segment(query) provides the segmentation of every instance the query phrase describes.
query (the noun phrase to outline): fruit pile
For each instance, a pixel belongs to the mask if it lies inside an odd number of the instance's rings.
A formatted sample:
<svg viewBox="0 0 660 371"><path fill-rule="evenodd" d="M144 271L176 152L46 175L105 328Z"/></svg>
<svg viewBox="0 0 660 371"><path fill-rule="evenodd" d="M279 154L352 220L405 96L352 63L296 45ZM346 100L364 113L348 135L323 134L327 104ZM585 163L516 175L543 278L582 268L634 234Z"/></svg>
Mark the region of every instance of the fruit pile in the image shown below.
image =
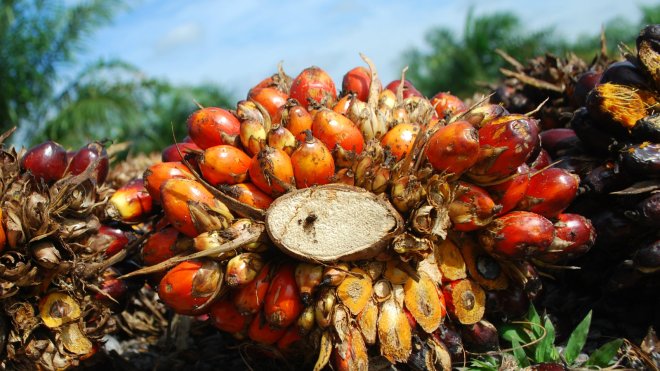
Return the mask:
<svg viewBox="0 0 660 371"><path fill-rule="evenodd" d="M551 166L540 146L538 121L527 114L511 114L500 105L483 104L469 107L449 93L439 93L428 101L403 77L383 89L371 60L363 57L369 68L358 67L345 74L339 98L333 80L320 68L310 66L293 79L281 71L254 86L233 112L212 106L193 111L187 122L189 138L163 150L163 162L148 167L142 179L134 179L110 198L108 213L122 222L149 224L141 252L143 268L125 275L124 279L148 274L151 282L157 282L160 299L178 314L205 318L218 329L260 345L262 354L292 360L319 370L329 363L336 369L364 368L373 363L406 363L414 369L451 368L452 362L465 362L467 352L498 349L497 330L490 321L521 316L541 288L537 266L557 265L586 253L596 238L590 221L579 214L563 213L578 193L580 179L567 170Z"/></svg>
<svg viewBox="0 0 660 371"><path fill-rule="evenodd" d="M542 301L543 306L552 309L555 314L571 321L593 308L601 322L600 329L605 335L641 339L645 334L652 318L657 318L658 304L657 295L660 266L660 193L660 120L658 104L660 97L660 73L658 69L660 58L660 26L654 25L643 28L636 41L636 52L626 52L622 61L611 61L604 53L590 65L573 56L564 59L550 56L534 59L526 67L512 60L517 71L504 71L510 78L496 89L492 100L515 112L525 112L549 97L548 103L540 110L542 121L541 143L543 156L557 168L564 169L580 177L579 194L570 209L591 219L598 235L595 246L590 253L574 262L582 270L551 273L558 278Z"/></svg>
<svg viewBox="0 0 660 371"><path fill-rule="evenodd" d="M107 279L112 273L108 256L117 250L109 243L118 238L104 239L106 227L102 223L107 220L105 209L107 201L114 190L103 183L108 175L109 159L104 146L99 143L91 143L69 154L60 144L48 141L27 150L17 151L2 144L12 131L1 136L0 195L0 209L2 220L0 228L0 351L3 355L1 366L8 369L66 369L93 355L98 348L102 337L115 329L110 306L113 285ZM128 245L130 233L121 236Z"/></svg>

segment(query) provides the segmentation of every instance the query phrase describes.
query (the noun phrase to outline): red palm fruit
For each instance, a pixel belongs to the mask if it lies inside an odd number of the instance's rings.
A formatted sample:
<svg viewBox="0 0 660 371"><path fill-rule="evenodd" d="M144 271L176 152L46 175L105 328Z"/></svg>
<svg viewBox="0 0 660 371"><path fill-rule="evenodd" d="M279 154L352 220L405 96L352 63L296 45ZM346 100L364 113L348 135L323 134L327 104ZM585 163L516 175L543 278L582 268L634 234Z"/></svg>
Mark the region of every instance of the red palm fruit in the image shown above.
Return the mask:
<svg viewBox="0 0 660 371"><path fill-rule="evenodd" d="M46 182L51 182L61 179L67 167L68 162L66 150L59 144L49 140L33 147L28 150L20 160L20 166L25 171L30 171L35 178L42 179Z"/></svg>
<svg viewBox="0 0 660 371"><path fill-rule="evenodd" d="M284 336L277 341L277 348L281 351L286 352L292 350L292 346L304 338L300 333L300 330L295 326L290 326Z"/></svg>
<svg viewBox="0 0 660 371"><path fill-rule="evenodd" d="M579 139L573 129L565 128L555 128L553 129L545 130L540 133L541 144L542 148L548 152L552 156L556 157L561 154L561 151L569 150L579 145Z"/></svg>
<svg viewBox="0 0 660 371"><path fill-rule="evenodd" d="M141 253L143 263L147 266L155 265L182 253L192 250L193 244L190 238L182 234L172 226L168 226L155 232L148 237L144 243Z"/></svg>
<svg viewBox="0 0 660 371"><path fill-rule="evenodd" d="M367 102L371 81L371 75L369 69L363 66L359 66L347 72L344 76L342 82L342 93L346 95L350 92L354 93L358 99L364 102ZM381 82L377 80L379 87L378 91L382 90Z"/></svg>
<svg viewBox="0 0 660 371"><path fill-rule="evenodd" d="M458 97L453 95L448 92L440 92L433 96L430 100L430 104L434 106L436 112L440 118L446 118L454 116L464 112L468 109L467 105Z"/></svg>
<svg viewBox="0 0 660 371"><path fill-rule="evenodd" d="M454 174L454 177L458 177L477 162L479 154L479 138L477 130L467 121L458 121L438 129L430 138L425 153L429 161L435 170Z"/></svg>
<svg viewBox="0 0 660 371"><path fill-rule="evenodd" d="M311 115L304 106L295 100L289 99L279 112L280 120L274 119L271 121L275 123L279 122L291 132L297 140L301 141L305 138L304 131L307 130L311 130L313 120Z"/></svg>
<svg viewBox="0 0 660 371"><path fill-rule="evenodd" d="M326 104L328 107L332 107L337 99L337 94L335 85L333 80L325 71L318 67L313 66L305 69L293 80L290 90L290 97L296 100L306 108L309 108L309 99L321 104Z"/></svg>
<svg viewBox="0 0 660 371"><path fill-rule="evenodd" d="M187 120L188 133L191 138L202 150L216 145L225 144L231 144L228 138L238 135L240 131L240 123L236 117L230 112L221 108L213 107L207 107L198 110L192 113Z"/></svg>
<svg viewBox="0 0 660 371"><path fill-rule="evenodd" d="M358 127L347 117L328 109L321 109L314 117L311 128L313 135L326 145L328 149L332 150L338 145L348 151L352 151L356 153L362 152L364 145L364 139Z"/></svg>
<svg viewBox="0 0 660 371"><path fill-rule="evenodd" d="M546 251L551 244L555 236L555 230L552 222L541 215L525 211L513 211L496 219L479 232L479 241L486 251L494 255L512 259L521 259L530 256L534 256Z"/></svg>
<svg viewBox="0 0 660 371"><path fill-rule="evenodd" d="M233 219L233 216L225 205L214 197L202 184L193 180L177 178L173 178L165 182L161 187L161 198L165 215L174 228L190 237L195 237L201 233L216 229L223 229L229 226Z"/></svg>
<svg viewBox="0 0 660 371"><path fill-rule="evenodd" d="M127 281L125 280L118 279L120 272L114 268L110 267L103 272L102 279L99 289L100 288L103 293L99 292L94 295L94 300L102 302L111 307L124 299L129 289Z"/></svg>
<svg viewBox="0 0 660 371"><path fill-rule="evenodd" d="M403 94L403 98L405 99L412 96L419 97L423 97L423 94L417 90L411 82L407 80L404 80ZM398 88L401 83L401 80L395 80L386 85L385 89L386 89L396 93Z"/></svg>
<svg viewBox="0 0 660 371"><path fill-rule="evenodd" d="M221 188L225 193L239 201L259 209L267 209L274 200L252 183L241 183Z"/></svg>
<svg viewBox="0 0 660 371"><path fill-rule="evenodd" d="M225 280L228 286L234 287L247 284L256 278L261 269L263 268L264 262L263 258L259 254L253 253L241 253L230 259L226 266Z"/></svg>
<svg viewBox="0 0 660 371"><path fill-rule="evenodd" d="M200 260L191 260L180 263L166 273L160 282L158 292L160 299L177 313L185 315L191 315L195 313L196 309L207 302L208 300L222 283L222 270L218 263L212 260L204 259Z"/></svg>
<svg viewBox="0 0 660 371"><path fill-rule="evenodd" d="M481 183L485 183L504 178L514 173L519 166L524 163L539 143L539 131L537 121L524 115L509 115L495 119L478 130L480 147L479 158L477 162L468 172L469 177Z"/></svg>
<svg viewBox="0 0 660 371"><path fill-rule="evenodd" d="M278 340L284 336L287 330L286 328L275 328L271 327L265 319L264 315L260 312L252 321L249 326L248 331L248 337L255 342L268 345L275 344Z"/></svg>
<svg viewBox="0 0 660 371"><path fill-rule="evenodd" d="M182 143L173 144L166 147L161 153L161 158L163 162L182 162L183 158L182 156L186 156L189 152L201 151L201 149L198 145L193 142L180 142ZM196 160L190 158L189 162L190 161L196 165Z"/></svg>
<svg viewBox="0 0 660 371"><path fill-rule="evenodd" d="M356 185L355 184L355 174L352 169L348 168L343 168L338 170L336 174L333 176L332 181L334 183L344 184L352 186Z"/></svg>
<svg viewBox="0 0 660 371"><path fill-rule="evenodd" d="M252 182L261 190L272 197L276 197L286 192L294 187L295 181L291 159L287 153L282 150L267 146L253 157L248 171Z"/></svg>
<svg viewBox="0 0 660 371"><path fill-rule="evenodd" d="M285 104L289 95L273 87L264 87L262 88L254 88L249 91L248 98L249 99L260 104L269 114L271 118L277 115L278 110Z"/></svg>
<svg viewBox="0 0 660 371"><path fill-rule="evenodd" d="M289 155L295 150L297 145L297 141L294 135L286 128L280 124L274 124L271 129L267 134L267 144L271 147L281 149Z"/></svg>
<svg viewBox="0 0 660 371"><path fill-rule="evenodd" d="M309 130L306 133L306 138L293 153L291 156L291 160L297 188L301 189L315 185L321 185L330 183L335 171L335 165L334 160L330 151L322 142L313 136Z"/></svg>
<svg viewBox="0 0 660 371"><path fill-rule="evenodd" d="M93 162L98 162L95 171L97 182L99 184L104 182L108 174L109 168L109 160L107 152L104 146L97 142L93 142L86 145L75 152L69 163L69 170L73 175L82 174Z"/></svg>
<svg viewBox="0 0 660 371"><path fill-rule="evenodd" d="M500 205L496 205L486 190L482 188L466 182L458 181L455 190L454 199L449 206L449 216L452 222L454 230L465 232L477 230L489 224L502 207Z"/></svg>
<svg viewBox="0 0 660 371"><path fill-rule="evenodd" d="M595 244L596 232L590 220L578 214L558 214L557 220L554 224L556 236L553 242L547 251L539 256L541 260L552 263L573 259L584 254Z"/></svg>
<svg viewBox="0 0 660 371"><path fill-rule="evenodd" d="M2 209L0 209L0 254L3 251L7 241L7 237L5 231L2 221Z"/></svg>
<svg viewBox="0 0 660 371"><path fill-rule="evenodd" d="M145 187L155 203L160 204L161 202L160 188L167 180L175 178L188 179L194 180L195 178L191 171L184 165L180 162L161 162L163 163L158 163L151 166L145 170L143 177Z"/></svg>
<svg viewBox="0 0 660 371"><path fill-rule="evenodd" d="M295 277L295 265L290 264L286 264L279 267L275 273L272 279L265 299L264 312L266 319L271 326L279 328L285 328L294 323L302 312L304 308L300 298L300 294Z"/></svg>
<svg viewBox="0 0 660 371"><path fill-rule="evenodd" d="M395 126L386 133L381 139L381 145L385 146L389 146L391 153L395 156L397 160L400 160L411 151L419 130L419 126L411 124L402 123Z"/></svg>
<svg viewBox="0 0 660 371"><path fill-rule="evenodd" d="M222 184L228 184L230 185L244 182L246 180L251 158L241 150L235 147L227 145L218 145L206 149L199 160L199 167L204 179L214 186Z"/></svg>
<svg viewBox="0 0 660 371"><path fill-rule="evenodd" d="M226 296L214 303L210 308L209 315L212 325L222 331L234 334L243 332L249 324L252 317L250 316L242 316L228 296Z"/></svg>
<svg viewBox="0 0 660 371"><path fill-rule="evenodd" d="M140 221L150 215L153 207L153 198L147 190L143 179L134 179L120 188L109 198L106 210L107 215L112 219L130 223Z"/></svg>
<svg viewBox="0 0 660 371"><path fill-rule="evenodd" d="M295 275L296 283L300 291L301 298L304 304L308 306L312 304L312 295L316 288L316 287L320 285L323 278L323 266L316 264L300 263L296 266Z"/></svg>
<svg viewBox="0 0 660 371"><path fill-rule="evenodd" d="M102 225L96 234L91 237L88 246L94 251L103 251L105 257L113 256L125 248L133 240L132 235L119 228L114 228L107 225Z"/></svg>
<svg viewBox="0 0 660 371"><path fill-rule="evenodd" d="M239 135L241 144L247 153L252 156L259 152L259 151L265 147L267 138L267 133L265 127L261 122L254 120L243 120L240 125L240 133Z"/></svg>
<svg viewBox="0 0 660 371"><path fill-rule="evenodd" d="M487 187L489 193L495 202L502 206L502 209L498 212L498 216L507 213L515 208L524 196L530 183L531 173L528 165L523 164L518 167L515 175L510 179L504 182L492 185Z"/></svg>
<svg viewBox="0 0 660 371"><path fill-rule="evenodd" d="M529 186L523 198L519 203L517 207L519 209L533 212L549 218L555 217L570 205L577 194L579 183L579 177L563 169L557 168L547 168L531 177Z"/></svg>
<svg viewBox="0 0 660 371"><path fill-rule="evenodd" d="M256 278L245 285L237 288L233 296L232 300L241 314L245 315L257 313L263 307L270 283L270 266L266 263L262 268Z"/></svg>
<svg viewBox="0 0 660 371"><path fill-rule="evenodd" d="M530 162L529 166L530 170L535 171L539 171L551 165L552 159L547 151L543 149L541 149L538 154L534 159L534 160Z"/></svg>

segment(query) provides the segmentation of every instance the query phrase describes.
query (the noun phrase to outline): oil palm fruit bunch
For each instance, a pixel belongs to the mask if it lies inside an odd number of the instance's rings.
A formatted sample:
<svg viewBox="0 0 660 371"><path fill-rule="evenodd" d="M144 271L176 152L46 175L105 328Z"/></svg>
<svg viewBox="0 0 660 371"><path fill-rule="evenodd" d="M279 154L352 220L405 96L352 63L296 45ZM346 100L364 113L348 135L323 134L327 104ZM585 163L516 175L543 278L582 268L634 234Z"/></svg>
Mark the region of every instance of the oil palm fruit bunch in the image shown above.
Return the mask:
<svg viewBox="0 0 660 371"><path fill-rule="evenodd" d="M540 135L544 163L554 163L552 169L563 169L580 177L579 195L568 211L579 213L591 219L598 235L595 246L588 255L573 262L582 270L552 273L560 280L549 283L553 288L542 302L544 306L554 309L568 319L595 306L596 316L602 316L603 330L607 335L628 337L637 343L645 335L658 302L649 304L645 298L654 297L658 287L658 235L660 155L658 109L659 92L658 73L660 25L651 25L642 29L636 41L636 50L623 53L623 60L613 61L602 54L587 69L576 69L566 77L567 82L559 84L549 76L558 76L553 67L545 66L538 71L538 59L532 60L528 66L517 69L520 74L513 76L515 83L508 79L499 91L514 91L518 99L537 103L549 97L548 111L558 108L564 120L557 126L546 125ZM512 100L500 99L506 109L517 110ZM583 65L571 57L561 65ZM533 75L520 71L535 71Z"/></svg>
<svg viewBox="0 0 660 371"><path fill-rule="evenodd" d="M3 354L2 367L9 369L66 369L76 365L96 352L104 335L115 330L115 325L109 304L124 286L123 282L112 283L109 256L118 253L129 242L131 234L113 231L107 226L106 205L114 190L105 184L109 166L109 158L103 143L91 143L73 152L68 152L58 143L47 141L28 149L18 151L3 144L11 131L0 136L0 184L2 197L0 201L0 350Z"/></svg>
<svg viewBox="0 0 660 371"><path fill-rule="evenodd" d="M177 314L205 318L215 327L258 346L262 355L293 360L318 370L330 364L336 369L366 369L369 365L403 363L414 369L451 368L452 362L465 362L466 349L497 349L497 329L488 321L487 304L493 318L522 316L539 288L535 261L562 261L587 251L595 237L589 220L578 215L563 213L578 192L578 178L565 171L534 163L539 147L538 121L526 115L510 114L500 106L487 104L469 108L450 93L441 92L428 101L403 76L383 89L373 63L363 56L368 68L358 67L345 74L340 96L331 78L319 67L309 67L292 79L281 71L255 85L233 111L205 106L192 113L187 121L189 137L197 148L177 143L165 150L176 155L148 168L140 180L153 199L152 230L142 245L143 268L123 276L147 275L157 283L159 298Z"/></svg>

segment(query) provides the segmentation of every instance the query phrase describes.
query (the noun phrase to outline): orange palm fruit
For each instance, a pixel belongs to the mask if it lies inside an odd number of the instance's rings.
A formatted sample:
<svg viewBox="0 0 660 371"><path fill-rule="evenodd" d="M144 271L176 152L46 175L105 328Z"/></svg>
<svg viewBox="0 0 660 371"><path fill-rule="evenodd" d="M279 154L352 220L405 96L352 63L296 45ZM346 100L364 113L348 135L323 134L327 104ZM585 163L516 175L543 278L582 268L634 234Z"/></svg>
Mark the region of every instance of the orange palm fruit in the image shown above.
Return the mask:
<svg viewBox="0 0 660 371"><path fill-rule="evenodd" d="M251 158L240 149L229 145L218 145L206 149L203 153L199 161L199 168L205 180L215 186L222 184L231 184L241 183L246 180Z"/></svg>
<svg viewBox="0 0 660 371"><path fill-rule="evenodd" d="M353 104L353 100L358 98L353 94L347 94L340 98L337 102L332 108L333 111L346 116L348 114L351 104Z"/></svg>
<svg viewBox="0 0 660 371"><path fill-rule="evenodd" d="M419 130L419 126L407 123L400 123L395 126L386 133L381 139L381 145L389 147L391 152L396 158L398 160L400 160L411 151Z"/></svg>
<svg viewBox="0 0 660 371"><path fill-rule="evenodd" d="M233 287L246 284L255 279L265 263L261 255L254 253L241 253L230 259L226 266L225 280L228 286Z"/></svg>
<svg viewBox="0 0 660 371"><path fill-rule="evenodd" d="M164 182L170 179L175 178L189 179L194 180L195 178L191 171L186 166L180 162L161 162L153 165L146 169L143 176L144 185L155 203L160 204L161 202L160 188Z"/></svg>
<svg viewBox="0 0 660 371"><path fill-rule="evenodd" d="M296 148L297 144L297 141L294 135L285 127L278 123L272 126L270 131L267 134L267 142L268 146L280 149L287 153L290 156Z"/></svg>
<svg viewBox="0 0 660 371"><path fill-rule="evenodd" d="M449 206L449 216L452 222L454 230L465 232L473 231L482 228L491 222L495 216L503 207L495 204L488 192L482 188L467 182L458 181L455 186L454 199Z"/></svg>
<svg viewBox="0 0 660 371"><path fill-rule="evenodd" d="M182 253L192 250L193 246L193 241L188 237L181 234L178 230L171 226L167 226L151 234L144 243L141 254L144 265L149 266L157 264Z"/></svg>
<svg viewBox="0 0 660 371"><path fill-rule="evenodd" d="M248 94L248 99L258 103L267 111L271 118L275 116L280 108L285 104L288 98L288 94L285 93L274 87L251 88Z"/></svg>
<svg viewBox="0 0 660 371"><path fill-rule="evenodd" d="M425 152L426 157L436 171L444 172L450 174L457 178L477 162L479 155L479 139L477 130L471 124L466 121L457 121L439 129L430 137Z"/></svg>
<svg viewBox="0 0 660 371"><path fill-rule="evenodd" d="M291 159L287 153L282 150L270 147L266 147L253 157L249 169L249 174L253 183L261 190L272 197L276 197L295 187L295 179Z"/></svg>
<svg viewBox="0 0 660 371"><path fill-rule="evenodd" d="M361 153L364 147L365 141L358 127L348 118L331 110L325 108L318 111L314 117L311 128L313 135L326 145L329 149L334 150L335 146L338 145L347 151L351 151L357 153Z"/></svg>
<svg viewBox="0 0 660 371"><path fill-rule="evenodd" d="M200 148L205 149L216 145L225 144L230 144L225 140L226 136L234 136L239 134L240 130L240 123L236 117L230 112L221 108L213 107L207 107L198 110L192 113L187 120L188 133L190 137Z"/></svg>
<svg viewBox="0 0 660 371"><path fill-rule="evenodd" d="M272 119L275 123L279 122L291 132L298 141L304 140L304 130L311 130L313 120L311 115L297 100L290 99L284 107L279 112L281 118L280 120Z"/></svg>
<svg viewBox="0 0 660 371"><path fill-rule="evenodd" d="M439 92L430 99L431 104L435 107L435 111L440 118L448 118L459 114L465 112L468 108L466 104L459 98L453 95L448 92Z"/></svg>
<svg viewBox="0 0 660 371"><path fill-rule="evenodd" d="M236 199L241 202L260 209L267 209L273 201L271 197L262 191L252 183L247 182L219 188L231 197Z"/></svg>
<svg viewBox="0 0 660 371"><path fill-rule="evenodd" d="M335 163L332 154L326 145L312 135L309 130L305 132L305 139L291 155L291 161L297 188L301 189L315 185L321 185L330 183L335 172Z"/></svg>
<svg viewBox="0 0 660 371"><path fill-rule="evenodd" d="M264 310L264 314L269 324L274 327L284 328L287 327L296 321L303 310L303 305L300 298L299 290L296 283L295 274L295 266L291 264L286 264L279 267L273 276L265 299Z"/></svg>
<svg viewBox="0 0 660 371"><path fill-rule="evenodd" d="M173 227L190 237L195 237L199 234L208 231L227 228L233 220L233 216L225 205L214 197L202 184L193 180L185 179L176 178L166 181L161 187L161 197L166 218L169 220Z"/></svg>
<svg viewBox="0 0 660 371"><path fill-rule="evenodd" d="M312 294L322 281L323 275L323 266L316 264L300 263L296 266L295 275L296 282L300 291L301 299L305 305L310 305L312 300Z"/></svg>
<svg viewBox="0 0 660 371"><path fill-rule="evenodd" d="M250 322L252 316L242 316L231 300L227 296L214 303L210 308L209 317L213 326L223 331L234 334L239 333L245 330Z"/></svg>
<svg viewBox="0 0 660 371"><path fill-rule="evenodd" d="M261 270L256 278L247 284L243 286L238 287L234 293L233 301L240 313L245 315L257 313L263 306L270 282L270 267L267 263Z"/></svg>
<svg viewBox="0 0 660 371"><path fill-rule="evenodd" d="M334 82L327 72L317 66L313 66L303 70L299 75L294 78L290 90L290 97L295 99L308 109L312 101L321 104L326 104L331 107L337 99L337 94Z"/></svg>
<svg viewBox="0 0 660 371"><path fill-rule="evenodd" d="M223 273L219 264L213 260L203 259L191 260L180 263L165 274L160 282L158 292L160 299L177 313L187 315L192 315L201 306L205 304L214 293L218 290L218 286L222 284Z"/></svg>
<svg viewBox="0 0 660 371"><path fill-rule="evenodd" d="M253 317L248 329L248 337L252 340L259 343L268 345L275 344L278 340L284 336L287 331L287 327L279 328L271 327L265 319L263 313L259 312L259 314Z"/></svg>
<svg viewBox="0 0 660 371"><path fill-rule="evenodd" d="M135 179L121 187L110 197L106 210L107 215L113 219L129 223L138 222L150 215L153 207L153 198L147 190L143 179Z"/></svg>

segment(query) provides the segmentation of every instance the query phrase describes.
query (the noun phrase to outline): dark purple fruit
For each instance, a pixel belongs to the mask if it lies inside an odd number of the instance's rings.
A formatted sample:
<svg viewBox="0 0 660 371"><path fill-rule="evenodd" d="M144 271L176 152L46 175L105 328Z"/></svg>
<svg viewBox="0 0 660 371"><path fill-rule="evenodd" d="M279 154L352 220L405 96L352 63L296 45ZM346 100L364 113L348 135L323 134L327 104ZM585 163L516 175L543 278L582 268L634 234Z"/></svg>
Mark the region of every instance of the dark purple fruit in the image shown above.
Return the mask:
<svg viewBox="0 0 660 371"><path fill-rule="evenodd" d="M109 160L107 152L104 146L97 142L93 142L79 149L72 157L69 166L69 170L73 175L77 175L83 172L92 164L96 164L95 174L99 184L104 182L108 174L109 166Z"/></svg>
<svg viewBox="0 0 660 371"><path fill-rule="evenodd" d="M648 80L640 69L628 60L616 62L608 66L601 76L600 83L602 84L607 83L611 83L632 86L645 89L649 88Z"/></svg>
<svg viewBox="0 0 660 371"><path fill-rule="evenodd" d="M498 332L496 327L491 323L485 320L482 320L474 324L462 326L461 332L464 343L467 349L474 352L494 351L499 350Z"/></svg>
<svg viewBox="0 0 660 371"><path fill-rule="evenodd" d="M627 211L625 215L629 218L642 225L654 228L660 228L660 193L654 193L649 196L637 204L634 210Z"/></svg>
<svg viewBox="0 0 660 371"><path fill-rule="evenodd" d="M488 291L487 294L487 306L486 313L490 316L495 316L505 321L522 317L527 313L529 306L529 298L522 288L521 286L511 285L506 290Z"/></svg>
<svg viewBox="0 0 660 371"><path fill-rule="evenodd" d="M618 163L613 161L606 161L606 162L584 173L581 180L579 193L589 193L604 194L623 189L631 185L633 180L629 175L622 171L622 170Z"/></svg>
<svg viewBox="0 0 660 371"><path fill-rule="evenodd" d="M432 334L435 336L446 346L451 356L453 362L463 362L465 358L465 351L462 338L460 334L452 328L445 323L439 325L439 328Z"/></svg>
<svg viewBox="0 0 660 371"><path fill-rule="evenodd" d="M580 149L581 142L574 130L567 128L557 128L546 130L540 133L541 143L542 148L549 153L550 156L554 158L562 156Z"/></svg>
<svg viewBox="0 0 660 371"><path fill-rule="evenodd" d="M586 102L586 98L589 92L600 82L602 74L601 72L592 71L588 71L579 76L573 88L571 96L571 102L574 107L579 107L584 106Z"/></svg>
<svg viewBox="0 0 660 371"><path fill-rule="evenodd" d="M631 134L634 139L641 142L645 141L649 141L653 142L658 143L660 142L660 114L654 114L637 121L631 130Z"/></svg>
<svg viewBox="0 0 660 371"><path fill-rule="evenodd" d="M633 266L639 271L643 273L654 273L660 271L660 240L657 240L652 243L637 250L633 258Z"/></svg>
<svg viewBox="0 0 660 371"><path fill-rule="evenodd" d="M624 170L634 175L636 175L642 178L660 178L660 143L644 142L643 143L625 147L620 153L619 160Z"/></svg>
<svg viewBox="0 0 660 371"><path fill-rule="evenodd" d="M61 179L67 167L67 151L59 144L52 141L46 141L31 148L27 151L21 160L21 168L26 171L30 171L36 178L40 178L47 182L55 181Z"/></svg>
<svg viewBox="0 0 660 371"><path fill-rule="evenodd" d="M585 146L590 150L596 153L604 155L608 154L610 146L617 144L618 140L612 135L605 131L598 128L590 117L588 111L584 107L575 111L574 115L570 123L572 129Z"/></svg>

